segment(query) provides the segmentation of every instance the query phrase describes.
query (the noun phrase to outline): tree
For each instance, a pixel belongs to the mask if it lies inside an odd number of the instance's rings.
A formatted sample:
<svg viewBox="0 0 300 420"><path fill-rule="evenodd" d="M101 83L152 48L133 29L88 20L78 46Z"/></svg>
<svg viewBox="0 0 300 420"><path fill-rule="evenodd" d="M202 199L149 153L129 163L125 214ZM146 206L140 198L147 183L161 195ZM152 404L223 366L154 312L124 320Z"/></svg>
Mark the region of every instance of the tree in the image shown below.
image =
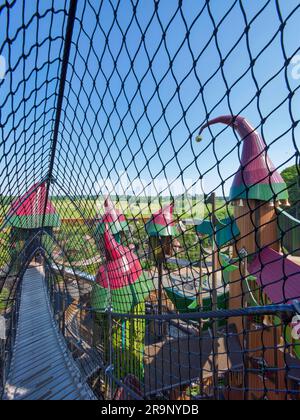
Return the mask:
<svg viewBox="0 0 300 420"><path fill-rule="evenodd" d="M300 165L294 165L285 169L281 174L288 187L289 196L289 200L291 204L290 209L287 209L290 214L298 219L300 218Z"/></svg>

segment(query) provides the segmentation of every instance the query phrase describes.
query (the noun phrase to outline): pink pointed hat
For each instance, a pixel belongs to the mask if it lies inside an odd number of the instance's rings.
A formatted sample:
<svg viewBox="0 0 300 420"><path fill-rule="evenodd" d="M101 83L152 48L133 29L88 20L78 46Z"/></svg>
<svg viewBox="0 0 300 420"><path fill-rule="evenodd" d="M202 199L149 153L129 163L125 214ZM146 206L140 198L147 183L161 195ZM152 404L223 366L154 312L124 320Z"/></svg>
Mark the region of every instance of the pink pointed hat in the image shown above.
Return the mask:
<svg viewBox="0 0 300 420"><path fill-rule="evenodd" d="M114 236L115 235L123 231L129 230L128 222L126 220L125 216L119 211L115 208L113 203L109 197L105 198L104 206L105 212L98 224L96 229L96 233L103 235L107 225Z"/></svg>
<svg viewBox="0 0 300 420"><path fill-rule="evenodd" d="M100 267L97 278L97 282L102 286L106 288L110 287L110 289L118 289L136 282L142 274L142 267L137 257L130 249L119 244L114 238L110 231L106 230L104 234L104 244L107 261L107 265Z"/></svg>
<svg viewBox="0 0 300 420"><path fill-rule="evenodd" d="M164 207L154 214L150 220L146 225L146 230L149 236L175 236L179 233L177 228L175 225L173 214L174 210L174 206L175 205L171 204Z"/></svg>
<svg viewBox="0 0 300 420"><path fill-rule="evenodd" d="M132 250L119 244L114 238L112 234L107 228L104 233L104 244L107 262L100 267L96 278L96 282L98 286L93 289L92 304L94 308L102 311L106 309L109 303L109 296L111 299L114 312L128 312L136 305L144 300L154 288L153 283L144 273L139 260Z"/></svg>
<svg viewBox="0 0 300 420"><path fill-rule="evenodd" d="M233 201L239 199L250 199L266 201L277 200L288 200L287 186L281 176L268 156L266 144L263 139L253 127L249 123L246 119L241 116L234 117L232 116L222 116L210 121L201 128L200 134L209 126L220 123L230 126L235 129L243 141L243 148L240 167L234 179L230 193L230 200Z"/></svg>
<svg viewBox="0 0 300 420"><path fill-rule="evenodd" d="M46 182L40 185L36 184L31 187L28 192L27 192L19 198L15 200L12 204L8 214L8 222L10 226L18 228L29 229L34 229L42 227L56 227L60 225L60 219L55 208L49 199L48 199L46 204L47 195L47 191Z"/></svg>

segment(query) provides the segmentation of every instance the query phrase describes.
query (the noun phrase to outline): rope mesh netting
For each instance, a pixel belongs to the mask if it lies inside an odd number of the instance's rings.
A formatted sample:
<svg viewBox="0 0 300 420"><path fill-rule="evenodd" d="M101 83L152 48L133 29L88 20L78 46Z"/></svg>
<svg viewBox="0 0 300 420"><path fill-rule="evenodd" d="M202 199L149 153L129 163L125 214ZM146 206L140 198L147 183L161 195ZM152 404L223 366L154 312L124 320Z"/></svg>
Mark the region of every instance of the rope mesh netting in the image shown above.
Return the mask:
<svg viewBox="0 0 300 420"><path fill-rule="evenodd" d="M43 265L54 316L84 379L99 399L298 399L300 378L300 339L297 301L300 297L300 261L299 104L299 41L297 35L300 8L299 1L187 0L50 0L41 2L7 1L0 4L0 177L1 181L0 230L0 313L7 332L1 336L1 387L5 385L14 349L14 339L21 314L19 306L24 272L31 266Z"/></svg>

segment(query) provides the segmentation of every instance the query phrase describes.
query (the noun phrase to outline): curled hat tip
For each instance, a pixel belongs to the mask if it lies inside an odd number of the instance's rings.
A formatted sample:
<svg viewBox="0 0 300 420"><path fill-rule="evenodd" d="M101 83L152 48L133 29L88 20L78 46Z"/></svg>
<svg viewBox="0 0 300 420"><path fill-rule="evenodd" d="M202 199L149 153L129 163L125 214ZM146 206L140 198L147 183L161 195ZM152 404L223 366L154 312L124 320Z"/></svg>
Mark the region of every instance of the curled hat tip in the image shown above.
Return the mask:
<svg viewBox="0 0 300 420"><path fill-rule="evenodd" d="M108 195L105 199L104 203L104 207L106 207L106 208L111 206L112 204L112 202L109 196Z"/></svg>
<svg viewBox="0 0 300 420"><path fill-rule="evenodd" d="M198 135L196 138L196 142L198 143L202 142L203 138L201 135Z"/></svg>

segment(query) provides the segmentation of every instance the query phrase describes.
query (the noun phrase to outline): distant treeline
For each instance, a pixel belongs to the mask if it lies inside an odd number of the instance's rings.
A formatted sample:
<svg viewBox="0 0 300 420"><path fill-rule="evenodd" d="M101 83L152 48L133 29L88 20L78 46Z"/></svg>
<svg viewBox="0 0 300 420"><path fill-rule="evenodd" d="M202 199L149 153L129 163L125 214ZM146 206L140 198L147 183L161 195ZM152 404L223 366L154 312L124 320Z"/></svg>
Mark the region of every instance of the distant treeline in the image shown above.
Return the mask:
<svg viewBox="0 0 300 420"><path fill-rule="evenodd" d="M121 196L111 195L110 198L114 201L133 201L141 203L146 203L150 201L160 200L163 202L169 202L173 200L187 199L199 201L203 200L203 195L195 195L183 194L176 196L156 196L142 197L131 195L119 195ZM104 200L107 196L84 195L72 196L72 197L64 195L53 195L49 198L55 202L69 200L71 199L75 201L78 200L87 200L91 201ZM0 196L0 205L8 205L12 202L18 197L14 196ZM224 197L217 197L217 201L225 201Z"/></svg>
<svg viewBox="0 0 300 420"><path fill-rule="evenodd" d="M184 198L184 199L199 200L203 199L203 195L196 195L192 196L188 195L182 195L174 197L170 196L156 196L142 197L131 195L124 195L120 196L112 195L109 197L114 201L134 201L142 203L146 203L150 200L160 200L163 202L167 202ZM91 196L86 195L72 196L73 197L58 195L60 196L51 196L50 198L54 201L63 201L72 198L72 200L91 200L89 201L105 200L106 196L97 196L89 195ZM224 200L224 198L220 197L219 200Z"/></svg>
<svg viewBox="0 0 300 420"><path fill-rule="evenodd" d="M0 194L0 205L2 206L6 206L10 204L16 197L12 196L1 196Z"/></svg>

